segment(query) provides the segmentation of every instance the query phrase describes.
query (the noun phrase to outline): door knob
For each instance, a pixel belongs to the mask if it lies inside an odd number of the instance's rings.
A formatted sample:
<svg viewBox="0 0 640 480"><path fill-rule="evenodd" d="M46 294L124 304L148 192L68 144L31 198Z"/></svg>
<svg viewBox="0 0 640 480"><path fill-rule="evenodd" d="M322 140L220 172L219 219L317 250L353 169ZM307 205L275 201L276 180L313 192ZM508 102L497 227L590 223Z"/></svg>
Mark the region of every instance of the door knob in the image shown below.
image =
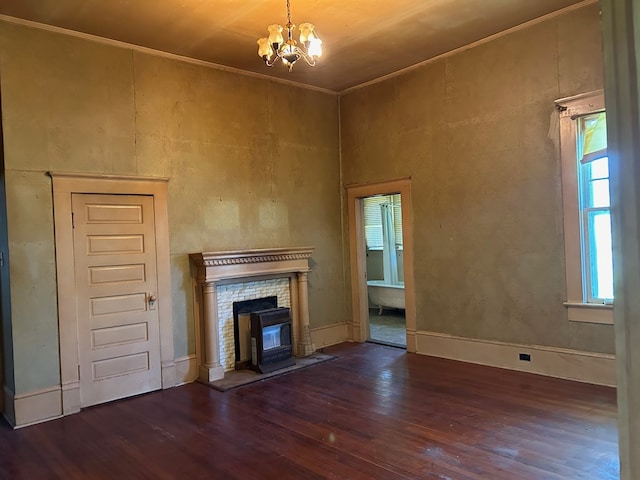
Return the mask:
<svg viewBox="0 0 640 480"><path fill-rule="evenodd" d="M150 294L148 296L148 300L149 310L156 310L156 303L157 299L156 295Z"/></svg>

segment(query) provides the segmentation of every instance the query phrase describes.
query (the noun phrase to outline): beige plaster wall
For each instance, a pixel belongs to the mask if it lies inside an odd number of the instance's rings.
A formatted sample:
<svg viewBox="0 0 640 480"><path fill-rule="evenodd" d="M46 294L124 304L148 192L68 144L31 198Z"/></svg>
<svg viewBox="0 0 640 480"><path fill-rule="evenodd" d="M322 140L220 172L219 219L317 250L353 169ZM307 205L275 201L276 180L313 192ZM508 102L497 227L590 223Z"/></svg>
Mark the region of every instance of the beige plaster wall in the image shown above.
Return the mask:
<svg viewBox="0 0 640 480"><path fill-rule="evenodd" d="M555 99L603 88L601 44L598 5L591 5L443 58L387 80L349 93L341 97L343 183L357 184L412 176L412 185L417 331L441 332L462 337L551 346L610 353L614 351L613 326L569 323L562 302L566 300L560 166L557 126L548 137Z"/></svg>
<svg viewBox="0 0 640 480"><path fill-rule="evenodd" d="M2 92L11 286L12 330L16 393L52 386L59 382L54 238L51 185L46 171L169 177L169 216L173 295L174 339L176 358L195 352L188 252L257 247L316 245L309 283L312 328L345 321L346 311L342 259L337 97L258 79L7 23L0 23L0 87Z"/></svg>

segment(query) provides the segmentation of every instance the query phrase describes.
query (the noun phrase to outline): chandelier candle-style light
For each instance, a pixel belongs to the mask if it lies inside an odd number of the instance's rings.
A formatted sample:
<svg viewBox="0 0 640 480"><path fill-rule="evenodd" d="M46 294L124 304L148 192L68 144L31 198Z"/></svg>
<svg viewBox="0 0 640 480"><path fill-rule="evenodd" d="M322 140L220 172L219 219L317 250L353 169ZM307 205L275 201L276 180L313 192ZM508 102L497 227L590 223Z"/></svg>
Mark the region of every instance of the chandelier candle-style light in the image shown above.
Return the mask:
<svg viewBox="0 0 640 480"><path fill-rule="evenodd" d="M278 24L273 24L268 26L269 38L258 38L258 55L264 60L266 65L270 67L279 59L287 66L290 72L297 61L302 58L311 66L315 66L317 58L321 56L322 52L322 42L316 34L314 25L310 23L303 23L299 25L299 37L300 47L293 37L293 32L295 25L291 22L290 5L290 0L286 0L286 4L288 21L284 28L286 28L287 39L285 41L283 37L283 27Z"/></svg>

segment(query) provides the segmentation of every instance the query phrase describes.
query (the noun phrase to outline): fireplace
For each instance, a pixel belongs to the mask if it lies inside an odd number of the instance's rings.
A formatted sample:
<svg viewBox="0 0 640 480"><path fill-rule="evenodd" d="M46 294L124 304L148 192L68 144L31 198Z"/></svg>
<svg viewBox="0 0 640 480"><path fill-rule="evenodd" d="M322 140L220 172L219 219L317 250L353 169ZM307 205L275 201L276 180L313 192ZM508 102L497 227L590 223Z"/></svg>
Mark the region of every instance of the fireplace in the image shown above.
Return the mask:
<svg viewBox="0 0 640 480"><path fill-rule="evenodd" d="M196 325L196 354L199 366L199 379L210 382L223 378L225 372L235 369L235 356L233 318L228 313L232 308L226 299L244 300L277 294L279 306L290 308L291 347L293 356L306 357L315 352L309 325L308 286L309 259L315 247L287 247L281 248L193 253L190 257L193 267L192 272L194 280L194 309ZM247 291L255 286L261 294L246 296Z"/></svg>
<svg viewBox="0 0 640 480"><path fill-rule="evenodd" d="M251 332L252 332L251 317L252 312L270 309L278 307L278 297L274 295L266 297L233 302L232 306L233 316L233 328L235 352L235 369L238 370L247 368L251 365L252 357Z"/></svg>
<svg viewBox="0 0 640 480"><path fill-rule="evenodd" d="M252 312L250 316L251 322L251 338L252 364L254 368L261 373L267 373L296 364L292 357L292 335L290 309L285 307L261 310Z"/></svg>

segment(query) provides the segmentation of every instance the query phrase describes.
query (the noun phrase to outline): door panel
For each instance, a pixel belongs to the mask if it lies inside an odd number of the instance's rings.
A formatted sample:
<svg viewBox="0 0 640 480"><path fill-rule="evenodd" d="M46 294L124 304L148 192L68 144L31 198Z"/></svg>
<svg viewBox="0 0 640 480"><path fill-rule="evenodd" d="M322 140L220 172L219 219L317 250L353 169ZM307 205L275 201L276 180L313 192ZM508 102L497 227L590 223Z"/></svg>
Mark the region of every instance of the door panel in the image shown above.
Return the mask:
<svg viewBox="0 0 640 480"><path fill-rule="evenodd" d="M78 343L80 382L80 403L84 407L161 388L159 324L157 305L157 281L153 197L130 195L100 195L72 194L72 204L74 227L74 247L76 304L78 316Z"/></svg>
<svg viewBox="0 0 640 480"><path fill-rule="evenodd" d="M134 265L123 265L100 267L89 267L89 281L91 286L96 286L102 284L110 284L128 282L142 282L145 278L145 264L136 264Z"/></svg>
<svg viewBox="0 0 640 480"><path fill-rule="evenodd" d="M92 348L97 348L111 346L133 342L145 341L148 340L148 331L146 323L142 323L138 324L119 326L96 329L92 330Z"/></svg>
<svg viewBox="0 0 640 480"><path fill-rule="evenodd" d="M91 256L100 255L129 254L140 254L144 253L144 237L140 235L93 235L87 237L87 255Z"/></svg>

